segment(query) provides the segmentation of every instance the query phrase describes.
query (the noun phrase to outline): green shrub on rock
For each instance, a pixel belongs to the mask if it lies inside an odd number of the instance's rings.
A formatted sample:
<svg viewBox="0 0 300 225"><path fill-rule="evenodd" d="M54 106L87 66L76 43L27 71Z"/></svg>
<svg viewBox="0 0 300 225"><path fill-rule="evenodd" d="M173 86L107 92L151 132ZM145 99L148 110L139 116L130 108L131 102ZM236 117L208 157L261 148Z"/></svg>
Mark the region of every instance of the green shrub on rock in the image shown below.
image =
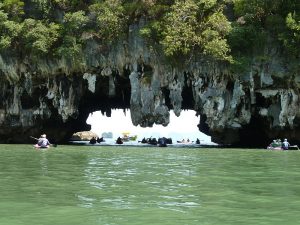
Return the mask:
<svg viewBox="0 0 300 225"><path fill-rule="evenodd" d="M45 54L49 52L49 51L57 40L58 40L59 36L60 27L58 24L52 23L47 24L42 21L38 20L31 19L27 19L24 21L23 30L23 36L25 44L25 47L33 53L40 54Z"/></svg>

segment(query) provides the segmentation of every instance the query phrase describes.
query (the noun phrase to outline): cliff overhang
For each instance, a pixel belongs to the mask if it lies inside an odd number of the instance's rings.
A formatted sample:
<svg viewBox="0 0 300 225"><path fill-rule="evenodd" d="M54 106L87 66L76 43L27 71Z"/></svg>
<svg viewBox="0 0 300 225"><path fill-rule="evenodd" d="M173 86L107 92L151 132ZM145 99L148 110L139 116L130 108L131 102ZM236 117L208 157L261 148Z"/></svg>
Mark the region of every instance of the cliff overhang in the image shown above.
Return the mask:
<svg viewBox="0 0 300 225"><path fill-rule="evenodd" d="M248 146L259 146L267 144L272 138L288 138L294 141L299 140L299 87L300 77L299 70L295 70L295 62L287 62L275 52L270 50L270 60L266 62L255 62L245 71L239 74L233 74L226 64L214 61L209 61L203 58L194 59L187 64L172 64L156 50L152 49L138 34L140 24L131 25L128 38L116 43L103 53L95 41L90 40L86 48L82 53L82 58L79 64L63 59L40 59L33 65L29 59L20 59L7 55L0 55L0 72L1 76L0 89L0 141L6 143L20 143L29 142L29 136L35 136L45 132L57 142L67 141L74 132L91 129L85 122L90 112L100 110L108 116L113 108L130 109L133 124L145 127L160 124L167 126L169 122L169 111L173 110L178 117L183 109L193 109L200 117L198 126L200 131L212 136L212 141L222 144L228 144Z"/></svg>

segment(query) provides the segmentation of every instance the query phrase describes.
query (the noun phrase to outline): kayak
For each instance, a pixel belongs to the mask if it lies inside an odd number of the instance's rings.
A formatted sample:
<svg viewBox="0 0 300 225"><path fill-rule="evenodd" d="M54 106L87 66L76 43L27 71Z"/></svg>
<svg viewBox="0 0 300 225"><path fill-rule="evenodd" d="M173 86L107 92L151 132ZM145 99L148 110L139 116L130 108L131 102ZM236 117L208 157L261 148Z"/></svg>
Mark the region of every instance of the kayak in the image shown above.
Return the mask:
<svg viewBox="0 0 300 225"><path fill-rule="evenodd" d="M282 150L282 148L280 147L274 147L268 146L267 149L272 150Z"/></svg>
<svg viewBox="0 0 300 225"><path fill-rule="evenodd" d="M37 144L35 144L34 147L40 149L45 149L50 148L50 145L48 145L44 147L45 146L40 146Z"/></svg>
<svg viewBox="0 0 300 225"><path fill-rule="evenodd" d="M274 147L268 146L267 149L272 150L284 150L285 151L283 148L279 147ZM289 148L285 150L299 150L299 147L296 145L292 145L294 146L289 146Z"/></svg>

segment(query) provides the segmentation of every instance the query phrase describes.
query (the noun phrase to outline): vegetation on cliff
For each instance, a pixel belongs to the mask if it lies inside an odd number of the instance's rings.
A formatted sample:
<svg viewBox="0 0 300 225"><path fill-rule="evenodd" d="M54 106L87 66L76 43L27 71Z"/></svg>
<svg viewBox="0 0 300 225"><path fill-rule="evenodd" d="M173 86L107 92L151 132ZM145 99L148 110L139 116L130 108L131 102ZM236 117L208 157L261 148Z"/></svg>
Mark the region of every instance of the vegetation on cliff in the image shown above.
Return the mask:
<svg viewBox="0 0 300 225"><path fill-rule="evenodd" d="M3 0L0 4L0 54L8 54L32 59L44 57L68 58L74 60L78 57L89 40L95 41L101 46L110 46L114 41L127 34L129 25L134 23L142 18L146 21L146 25L140 30L140 34L152 45L161 47L167 57L188 59L196 55L202 55L209 59L225 61L241 66L248 63L252 55L264 55L264 47L271 41L281 46L282 52L291 57L299 57L300 51L300 4L299 0L211 0Z"/></svg>
<svg viewBox="0 0 300 225"><path fill-rule="evenodd" d="M286 57L290 57L292 58L300 56L300 50L298 46L300 45L300 2L297 0L288 0L284 1L280 0L263 0L259 1L255 0L233 0L234 17L232 21L232 30L228 36L232 54L236 60L235 63L244 66L243 64L248 64L250 60L254 56L264 61L268 60L266 57L267 53L265 46L276 46Z"/></svg>

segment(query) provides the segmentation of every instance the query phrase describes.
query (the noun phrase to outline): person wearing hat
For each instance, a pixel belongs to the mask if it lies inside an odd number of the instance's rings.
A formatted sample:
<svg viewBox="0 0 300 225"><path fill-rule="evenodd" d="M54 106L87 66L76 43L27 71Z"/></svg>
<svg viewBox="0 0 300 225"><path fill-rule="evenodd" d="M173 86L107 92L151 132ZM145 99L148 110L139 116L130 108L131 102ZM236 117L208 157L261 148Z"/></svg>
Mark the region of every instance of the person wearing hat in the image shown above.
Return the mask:
<svg viewBox="0 0 300 225"><path fill-rule="evenodd" d="M282 149L284 150L288 150L290 145L288 141L286 140L288 139L284 139L284 141L282 143Z"/></svg>
<svg viewBox="0 0 300 225"><path fill-rule="evenodd" d="M48 148L50 145L50 143L46 137L46 134L42 134L38 140L37 146L41 148Z"/></svg>
<svg viewBox="0 0 300 225"><path fill-rule="evenodd" d="M271 148L272 146L273 148L278 147L277 141L274 139L272 143L270 144Z"/></svg>

